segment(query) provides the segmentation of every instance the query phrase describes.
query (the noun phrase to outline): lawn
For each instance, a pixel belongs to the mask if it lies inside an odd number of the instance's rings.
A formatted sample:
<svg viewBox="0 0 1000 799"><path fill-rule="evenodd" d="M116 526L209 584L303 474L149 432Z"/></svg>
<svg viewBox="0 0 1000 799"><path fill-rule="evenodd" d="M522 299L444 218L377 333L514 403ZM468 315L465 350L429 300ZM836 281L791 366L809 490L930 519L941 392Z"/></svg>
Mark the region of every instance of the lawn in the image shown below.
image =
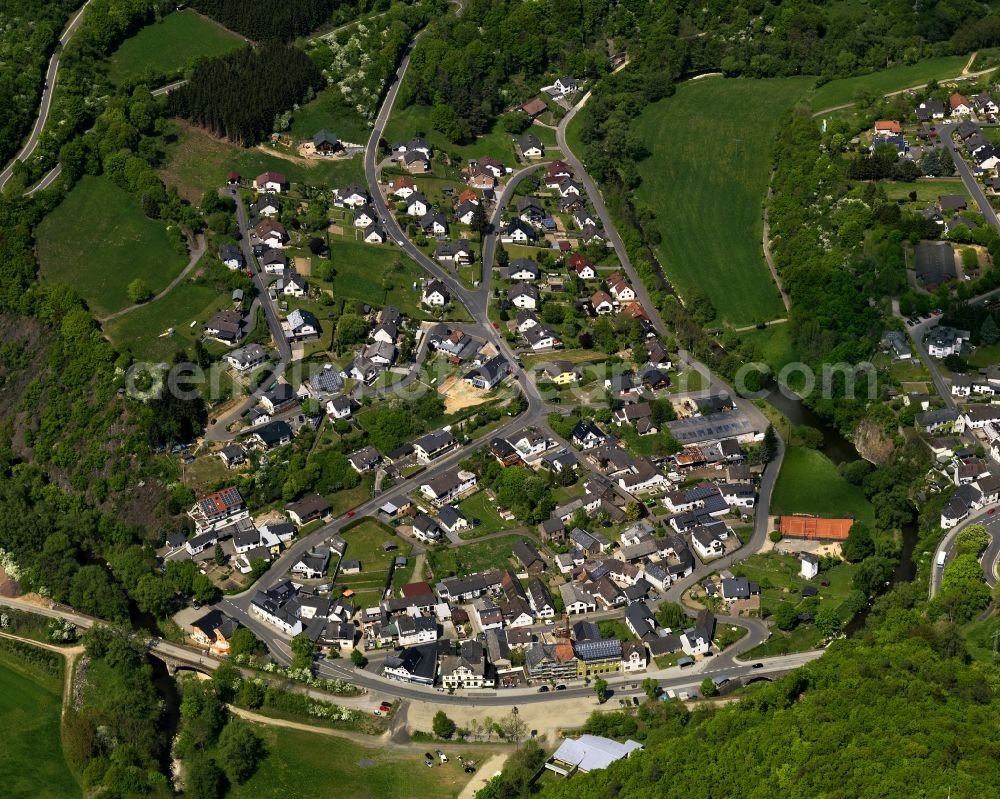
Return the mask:
<svg viewBox="0 0 1000 799"><path fill-rule="evenodd" d="M500 517L497 511L495 502L490 502L485 491L479 491L471 496L461 501L458 506L463 515L471 521L478 520L478 525L473 528L463 532L459 537L466 538L473 538L506 529L512 525Z"/></svg>
<svg viewBox="0 0 1000 799"><path fill-rule="evenodd" d="M429 769L424 766L422 751L400 751L385 747L364 747L345 739L271 726L255 725L255 729L264 740L268 753L253 776L244 784L230 786L227 796L231 799L282 799L291 796L307 796L317 799L440 799L456 797L470 778L463 771L453 746L445 749L451 758L450 763ZM465 749L463 755L474 751L478 761L483 751Z"/></svg>
<svg viewBox="0 0 1000 799"><path fill-rule="evenodd" d="M356 110L345 103L338 87L332 86L320 92L317 97L293 112L290 128L290 133L296 140L311 139L314 134L323 129L329 130L343 141L363 146L367 143L372 126L358 114Z"/></svg>
<svg viewBox="0 0 1000 799"><path fill-rule="evenodd" d="M512 534L467 545L451 548L437 547L429 550L427 557L436 581L452 575L465 575L492 569L505 569L511 567L512 547L519 540L534 541L526 536Z"/></svg>
<svg viewBox="0 0 1000 799"><path fill-rule="evenodd" d="M642 166L643 180L636 193L641 206L656 210L655 225L661 237L657 251L668 276L686 299L702 291L717 309L717 320L739 326L779 318L785 311L762 255L762 205L768 185L772 145L787 110L808 86L808 78L762 80L713 78L680 85L675 96L649 105L638 118L638 130L651 155Z"/></svg>
<svg viewBox="0 0 1000 799"><path fill-rule="evenodd" d="M159 362L168 361L174 353L182 349L190 350L195 340L202 336L202 322L214 312L231 305L230 296L219 293L212 287L185 280L162 298L107 323L105 330L117 348L130 350L136 359ZM174 331L172 335L163 335L171 327Z"/></svg>
<svg viewBox="0 0 1000 799"><path fill-rule="evenodd" d="M857 77L834 80L810 92L806 99L814 109L820 110L855 102L856 92L860 89L869 91L876 96L903 89L925 84L931 80L955 77L959 75L968 59L967 56L949 56L922 61L911 65L901 66Z"/></svg>
<svg viewBox="0 0 1000 799"><path fill-rule="evenodd" d="M968 195L961 178L922 178L912 182L881 181L889 199L908 200L910 193L915 191L917 195L917 202L922 205L936 202L939 195L948 194L958 194L968 199Z"/></svg>
<svg viewBox="0 0 1000 799"><path fill-rule="evenodd" d="M305 160L294 156L287 158L256 148L246 149L214 137L202 130L179 120L171 120L169 134L172 140L167 146L164 165L158 172L167 185L176 187L181 196L194 202L199 202L204 193L224 185L229 170L236 170L247 180L267 170L283 172L292 183L306 183L334 188L352 182L364 182L362 157L358 156L348 160Z"/></svg>
<svg viewBox="0 0 1000 799"><path fill-rule="evenodd" d="M990 663L994 663L994 641L993 636L1000 632L1000 615L995 615L983 621L976 621L965 627L963 631L966 638L966 645L970 655L973 659Z"/></svg>
<svg viewBox="0 0 1000 799"><path fill-rule="evenodd" d="M148 68L168 76L183 72L195 58L221 55L240 46L243 42L241 37L191 10L182 10L168 15L159 22L147 26L125 41L108 59L108 71L111 82L116 85L131 77L140 75Z"/></svg>
<svg viewBox="0 0 1000 799"><path fill-rule="evenodd" d="M62 282L73 287L98 314L105 314L131 305L126 286L135 278L141 278L153 292L161 290L184 268L188 259L170 246L165 223L145 218L137 199L105 178L85 176L39 226L36 235L38 259L43 280Z"/></svg>
<svg viewBox="0 0 1000 799"><path fill-rule="evenodd" d="M363 475L360 483L353 488L339 491L325 498L330 502L333 516L337 516L367 501L371 496L371 489L374 482L374 474L368 473Z"/></svg>
<svg viewBox="0 0 1000 799"><path fill-rule="evenodd" d="M409 555L411 547L407 542L398 537L391 528L373 519L366 518L356 525L345 528L341 534L347 544L344 559L361 561L362 572L355 575L338 574L336 583L338 587L346 587L355 591L354 604L367 607L377 604L389 582L389 577L395 557ZM395 543L399 549L387 552L382 547L388 541Z"/></svg>
<svg viewBox="0 0 1000 799"><path fill-rule="evenodd" d="M1000 362L1000 344L994 344L992 345L980 345L969 355L967 359L970 366L978 368L983 368Z"/></svg>
<svg viewBox="0 0 1000 799"><path fill-rule="evenodd" d="M68 767L63 754L60 735L61 680L37 673L12 653L0 651L0 727L5 731L4 744L0 749L0 784L5 785L3 795L9 799L62 799L66 797L78 797L82 794Z"/></svg>
<svg viewBox="0 0 1000 799"><path fill-rule="evenodd" d="M805 601L800 613L810 608L815 612L828 603L838 608L852 590L852 579L857 567L844 561L832 568L821 570L819 577L807 581L799 575L800 563L798 557L772 552L754 555L732 569L733 573L759 583L761 590L761 605L773 615L781 604L789 604L797 608ZM819 644L823 637L813 624L800 623L788 633L772 627L772 635L767 641L750 651L746 657L759 657L808 650ZM818 590L818 600L803 600L801 589L809 584ZM847 612L841 615L847 621ZM821 582L829 582L827 587Z"/></svg>
<svg viewBox="0 0 1000 799"><path fill-rule="evenodd" d="M802 447L788 447L772 497L771 513L775 515L804 513L827 517L853 517L872 525L874 520L873 508L865 498L861 488L850 484L841 477L832 461L820 452Z"/></svg>
<svg viewBox="0 0 1000 799"><path fill-rule="evenodd" d="M392 304L399 308L404 314L412 318L429 318L428 311L420 307L420 288L413 289L413 283L421 280L426 275L409 257L402 254L396 247L388 245L374 245L335 238L331 238L331 249L330 260L336 272L332 286L335 296L376 305Z"/></svg>

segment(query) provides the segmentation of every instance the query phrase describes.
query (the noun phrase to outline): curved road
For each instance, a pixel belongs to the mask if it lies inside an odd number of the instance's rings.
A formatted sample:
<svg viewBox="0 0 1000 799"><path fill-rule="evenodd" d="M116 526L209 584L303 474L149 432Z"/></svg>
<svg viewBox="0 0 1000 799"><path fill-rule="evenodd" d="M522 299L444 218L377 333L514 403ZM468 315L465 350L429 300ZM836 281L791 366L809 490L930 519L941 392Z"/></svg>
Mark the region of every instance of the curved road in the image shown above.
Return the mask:
<svg viewBox="0 0 1000 799"><path fill-rule="evenodd" d="M49 115L56 83L62 50L68 42L79 25L85 11L91 0L87 0L71 19L62 34L49 63L39 109L39 113L34 126L27 140L21 150L14 159L0 174L0 192L5 188L13 173L16 163L30 158L37 146Z"/></svg>
<svg viewBox="0 0 1000 799"><path fill-rule="evenodd" d="M991 536L990 542L979 559L983 568L985 581L992 588L998 584L998 558L1000 558L1000 514L995 515L986 509L966 519L963 523L949 530L934 551L929 584L929 598L933 599L940 589L943 567L938 566L939 560L943 552L945 565L955 557L955 542L959 533L971 524L982 524Z"/></svg>

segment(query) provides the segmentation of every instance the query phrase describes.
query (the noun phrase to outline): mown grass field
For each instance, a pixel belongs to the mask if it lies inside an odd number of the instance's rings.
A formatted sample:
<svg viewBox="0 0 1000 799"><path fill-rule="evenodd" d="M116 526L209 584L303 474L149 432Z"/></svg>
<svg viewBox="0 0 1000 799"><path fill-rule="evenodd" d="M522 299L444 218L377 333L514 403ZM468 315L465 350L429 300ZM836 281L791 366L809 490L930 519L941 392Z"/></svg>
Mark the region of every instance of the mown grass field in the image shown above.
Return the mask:
<svg viewBox="0 0 1000 799"><path fill-rule="evenodd" d="M911 183L891 181L883 181L879 184L883 186L889 199L908 200L911 192L916 192L918 205L922 208L926 204L936 202L939 195L950 194L962 195L968 199L968 195L961 178L922 178Z"/></svg>
<svg viewBox="0 0 1000 799"><path fill-rule="evenodd" d="M675 96L647 106L638 119L638 129L651 155L642 165L643 180L636 193L640 203L655 210L661 242L657 248L662 264L684 298L698 290L705 292L717 311L717 322L745 325L780 317L784 311L777 289L764 262L762 250L762 206L769 176L771 147L786 112L807 89L809 78L761 80L709 78L680 85Z"/></svg>
<svg viewBox="0 0 1000 799"><path fill-rule="evenodd" d="M61 282L73 287L98 314L105 314L131 305L126 286L135 278L140 278L155 292L165 287L186 265L188 258L177 253L169 244L165 223L145 218L137 199L103 177L85 176L66 197L41 223L36 234L36 248L43 280Z"/></svg>
<svg viewBox="0 0 1000 799"><path fill-rule="evenodd" d="M178 120L170 122L173 139L167 146L164 166L157 172L168 186L175 186L182 197L198 203L206 191L215 190L226 183L226 174L231 170L237 171L247 180L267 170L283 172L292 183L304 182L334 188L353 182L364 182L363 165L361 156L341 161L305 160L294 157L290 160L257 148L246 149L214 137L205 131Z"/></svg>
<svg viewBox="0 0 1000 799"><path fill-rule="evenodd" d="M753 343L758 358L759 358L776 372L780 371L782 367L796 359L788 324L772 325L762 330L755 329L742 332L738 334L741 341Z"/></svg>
<svg viewBox="0 0 1000 799"><path fill-rule="evenodd" d="M358 745L348 740L295 730L256 725L255 730L264 739L268 754L252 777L244 784L231 786L227 795L231 799L284 799L291 796L307 796L320 799L454 799L471 777L463 772L453 745L445 748L452 761L426 769L421 751L400 751L378 746L375 738L371 748ZM476 749L474 757L480 761L480 750Z"/></svg>
<svg viewBox="0 0 1000 799"><path fill-rule="evenodd" d="M217 310L231 306L231 300L228 293L221 294L211 287L184 280L162 298L107 323L104 329L117 348L130 350L137 359L153 361L169 361L173 354L182 349L190 350L194 343L202 334L201 323ZM163 335L171 326L175 330L171 336Z"/></svg>
<svg viewBox="0 0 1000 799"><path fill-rule="evenodd" d="M119 84L128 78L139 75L148 67L160 73L170 75L185 69L194 59L221 55L241 46L244 42L241 37L191 10L181 10L166 16L160 22L147 26L125 41L108 59L109 77L113 84Z"/></svg>
<svg viewBox="0 0 1000 799"><path fill-rule="evenodd" d="M964 56L950 56L926 60L910 65L895 67L882 71L861 76L834 80L808 93L807 100L813 109L820 110L854 102L858 89L863 89L879 95L927 83L931 80L958 77L969 58Z"/></svg>
<svg viewBox="0 0 1000 799"><path fill-rule="evenodd" d="M820 452L802 447L789 447L786 452L772 498L771 513L777 515L804 513L827 517L841 518L850 516L870 524L874 522L873 508L864 496L861 488L850 484L841 477L832 461Z"/></svg>
<svg viewBox="0 0 1000 799"><path fill-rule="evenodd" d="M0 651L0 729L4 729L3 744L0 748L0 782L3 786L2 794L7 799L63 799L82 796L64 758L60 736L61 680L45 676L20 663L14 654Z"/></svg>

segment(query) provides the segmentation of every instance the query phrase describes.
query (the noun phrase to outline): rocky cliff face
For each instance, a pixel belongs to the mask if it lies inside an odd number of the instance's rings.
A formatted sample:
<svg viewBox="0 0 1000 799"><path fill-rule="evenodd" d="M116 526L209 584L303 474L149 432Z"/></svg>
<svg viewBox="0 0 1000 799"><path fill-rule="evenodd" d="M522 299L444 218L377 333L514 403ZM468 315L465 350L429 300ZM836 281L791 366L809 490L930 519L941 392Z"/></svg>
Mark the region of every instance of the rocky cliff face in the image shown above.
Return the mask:
<svg viewBox="0 0 1000 799"><path fill-rule="evenodd" d="M853 441L861 457L877 465L885 463L894 449L893 438L885 432L878 423L870 419L864 419L855 430Z"/></svg>

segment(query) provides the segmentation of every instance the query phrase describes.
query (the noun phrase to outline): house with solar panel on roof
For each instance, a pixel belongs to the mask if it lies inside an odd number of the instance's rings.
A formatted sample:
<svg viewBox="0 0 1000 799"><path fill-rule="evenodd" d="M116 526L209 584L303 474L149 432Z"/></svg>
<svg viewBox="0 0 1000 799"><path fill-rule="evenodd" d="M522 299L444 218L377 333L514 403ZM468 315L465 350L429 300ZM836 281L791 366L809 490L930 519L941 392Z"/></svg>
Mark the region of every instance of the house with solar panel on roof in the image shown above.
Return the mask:
<svg viewBox="0 0 1000 799"><path fill-rule="evenodd" d="M237 488L230 487L218 491L197 500L188 512L188 516L193 520L198 531L203 532L209 531L230 522L245 518L249 515L244 501Z"/></svg>

